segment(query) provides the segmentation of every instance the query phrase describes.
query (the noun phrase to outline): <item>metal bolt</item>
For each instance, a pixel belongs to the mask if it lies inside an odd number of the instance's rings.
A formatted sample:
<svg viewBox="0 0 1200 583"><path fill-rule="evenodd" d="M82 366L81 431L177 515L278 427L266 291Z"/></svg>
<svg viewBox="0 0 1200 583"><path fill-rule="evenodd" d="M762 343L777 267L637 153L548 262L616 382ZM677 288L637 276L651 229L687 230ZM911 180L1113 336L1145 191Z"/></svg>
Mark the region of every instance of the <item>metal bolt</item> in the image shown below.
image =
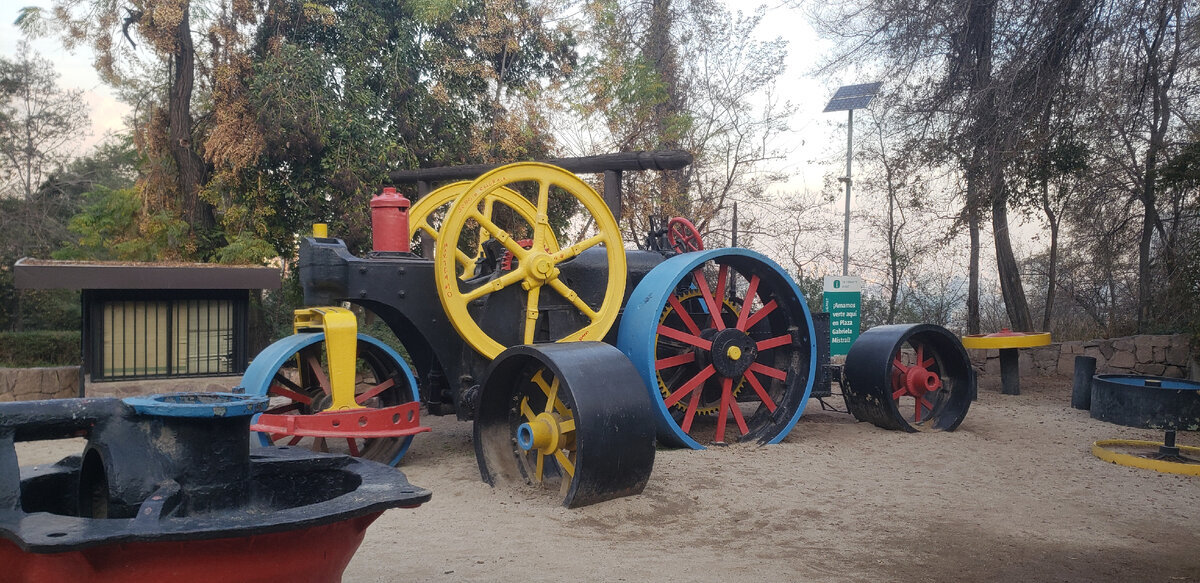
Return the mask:
<svg viewBox="0 0 1200 583"><path fill-rule="evenodd" d="M406 294L405 290L400 290L396 293L398 297L403 299L406 295Z"/></svg>

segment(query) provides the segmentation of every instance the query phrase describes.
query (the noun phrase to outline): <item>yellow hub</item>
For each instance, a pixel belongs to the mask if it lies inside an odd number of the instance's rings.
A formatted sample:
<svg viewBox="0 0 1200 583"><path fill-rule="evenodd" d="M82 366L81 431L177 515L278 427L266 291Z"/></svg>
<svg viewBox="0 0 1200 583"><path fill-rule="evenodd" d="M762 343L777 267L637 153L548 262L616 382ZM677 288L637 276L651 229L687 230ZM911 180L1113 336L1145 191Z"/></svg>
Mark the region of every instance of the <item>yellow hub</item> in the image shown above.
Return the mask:
<svg viewBox="0 0 1200 583"><path fill-rule="evenodd" d="M655 371L659 389L664 398L670 396L671 390L661 371ZM728 310L735 317L739 312L739 308L728 298L721 300L722 311ZM739 360L743 354L738 346L730 346L726 354L730 359ZM694 290L677 297L682 303L702 296L701 292ZM719 406L714 404L706 407L699 407L696 412L701 415L713 415ZM732 396L737 396L746 383L743 377L733 384ZM665 322L675 310L668 304L665 308L660 319L660 324ZM687 404L680 402L673 406L680 410L686 410Z"/></svg>

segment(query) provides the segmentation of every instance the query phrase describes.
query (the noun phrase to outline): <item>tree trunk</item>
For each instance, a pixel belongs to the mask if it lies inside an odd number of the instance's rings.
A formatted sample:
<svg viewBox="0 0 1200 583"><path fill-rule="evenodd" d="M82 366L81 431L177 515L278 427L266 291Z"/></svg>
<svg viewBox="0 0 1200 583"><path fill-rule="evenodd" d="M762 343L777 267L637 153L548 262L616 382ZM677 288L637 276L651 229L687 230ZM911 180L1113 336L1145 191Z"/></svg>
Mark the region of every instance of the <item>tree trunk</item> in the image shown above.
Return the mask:
<svg viewBox="0 0 1200 583"><path fill-rule="evenodd" d="M980 262L980 237L979 224L980 220L978 207L973 200L973 192L972 180L968 177L968 206L967 210L968 218L968 229L970 238L969 261L969 276L967 304L967 334L981 334L981 320L979 300Z"/></svg>
<svg viewBox="0 0 1200 583"><path fill-rule="evenodd" d="M683 110L682 93L679 81L680 74L675 44L672 39L671 32L675 19L671 0L652 0L650 22L644 52L646 57L652 65L664 87L665 99L653 105L654 149L677 150L681 142L674 122ZM686 188L683 170L673 170L659 173L659 194L661 198L660 210L672 215L691 216L691 209L687 208Z"/></svg>
<svg viewBox="0 0 1200 583"><path fill-rule="evenodd" d="M1050 229L1050 244L1048 256L1047 281L1047 287L1045 299L1045 305L1041 329L1043 331L1050 331L1056 288L1059 221L1046 201L1045 211L1048 218Z"/></svg>
<svg viewBox="0 0 1200 583"><path fill-rule="evenodd" d="M215 223L212 207L199 196L200 187L207 181L207 167L193 147L191 131L193 122L190 110L190 102L193 90L195 61L195 52L190 29L189 13L190 7L186 2L182 9L183 15L176 31L177 50L174 56L173 78L169 93L168 108L168 147L178 169L178 185L182 214L195 232L212 228Z"/></svg>
<svg viewBox="0 0 1200 583"><path fill-rule="evenodd" d="M1008 229L1006 197L1001 194L993 197L992 213L993 232L1000 283L1007 313L1014 331L1033 332L1032 320L1019 269L1012 250Z"/></svg>

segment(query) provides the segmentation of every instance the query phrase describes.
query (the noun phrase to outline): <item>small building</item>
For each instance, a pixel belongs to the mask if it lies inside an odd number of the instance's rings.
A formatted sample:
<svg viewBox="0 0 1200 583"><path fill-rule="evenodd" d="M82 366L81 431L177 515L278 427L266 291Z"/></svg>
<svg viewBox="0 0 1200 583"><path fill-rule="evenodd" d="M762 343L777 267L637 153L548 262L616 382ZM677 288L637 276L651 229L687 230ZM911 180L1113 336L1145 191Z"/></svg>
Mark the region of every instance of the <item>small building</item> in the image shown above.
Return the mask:
<svg viewBox="0 0 1200 583"><path fill-rule="evenodd" d="M241 375L248 364L248 319L250 291L279 288L282 280L278 268L210 264L59 261L24 258L15 264L15 286L19 289L81 289L82 315L82 361L80 395L88 383Z"/></svg>

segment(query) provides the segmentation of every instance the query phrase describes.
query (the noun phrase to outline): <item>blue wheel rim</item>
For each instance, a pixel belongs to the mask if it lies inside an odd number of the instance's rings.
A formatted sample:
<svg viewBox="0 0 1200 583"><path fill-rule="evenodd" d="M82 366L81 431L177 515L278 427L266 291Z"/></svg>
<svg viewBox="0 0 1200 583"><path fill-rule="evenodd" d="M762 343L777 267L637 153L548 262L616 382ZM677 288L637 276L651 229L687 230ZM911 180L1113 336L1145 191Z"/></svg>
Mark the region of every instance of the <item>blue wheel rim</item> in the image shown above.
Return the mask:
<svg viewBox="0 0 1200 583"><path fill-rule="evenodd" d="M324 341L324 334L320 332L295 334L273 343L257 355L247 368L240 385L248 395L266 396L276 373L301 350ZM389 346L370 336L358 333L357 338L360 343L364 342L372 346L388 359L401 371L413 401L420 401L416 382L410 368L401 356ZM403 437L402 446L392 458L383 462L393 466L397 465L411 445L412 436ZM261 446L271 446L272 442L266 434L256 433Z"/></svg>
<svg viewBox="0 0 1200 583"><path fill-rule="evenodd" d="M791 347L800 357L800 362L788 368L786 380L782 381L782 396L777 404L778 410L763 418L743 436L764 443L778 443L789 433L801 416L813 386L816 370L815 332L810 312L798 287L782 268L765 256L750 250L738 248L725 248L682 254L669 259L658 265L645 276L631 294L620 323L617 346L632 360L656 408L656 427L660 442L703 450L703 445L682 428L673 416L660 388L656 363L656 349L659 339L659 322L667 308L669 299L693 272L707 262L728 265L741 276L756 275L767 287L759 289L759 298L767 290L783 309L778 315L769 319L773 328L780 318L785 318L796 330L793 334L800 336ZM701 312L710 313L708 309L701 307Z"/></svg>

